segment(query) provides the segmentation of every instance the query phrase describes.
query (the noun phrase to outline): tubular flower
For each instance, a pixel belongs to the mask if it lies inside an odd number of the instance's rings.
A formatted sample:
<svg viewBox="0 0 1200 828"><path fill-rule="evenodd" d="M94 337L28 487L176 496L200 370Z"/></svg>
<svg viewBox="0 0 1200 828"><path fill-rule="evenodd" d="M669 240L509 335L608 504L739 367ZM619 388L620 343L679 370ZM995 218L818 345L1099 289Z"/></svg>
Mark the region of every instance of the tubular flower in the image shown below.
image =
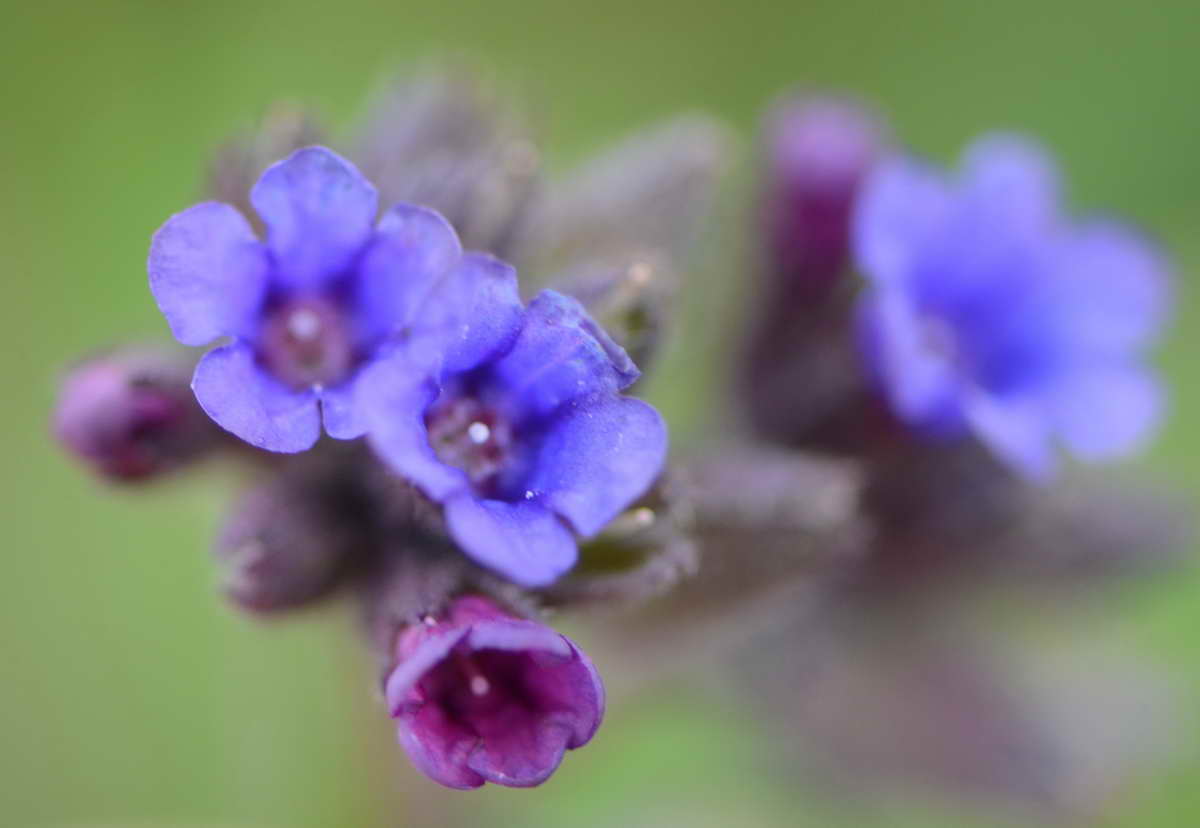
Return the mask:
<svg viewBox="0 0 1200 828"><path fill-rule="evenodd" d="M1167 268L1154 247L1127 226L1102 219L1068 223L1060 214L1055 167L1040 147L1014 136L990 136L969 147L957 183L916 160L898 157L881 165L870 178L857 208L854 244L856 258L870 285L859 307L863 350L893 410L901 419L932 435L973 434L1003 461L1028 478L1045 479L1054 472L1056 440L1081 460L1099 460L1133 453L1155 429L1163 406L1161 386L1143 358L1163 324L1167 303Z"/></svg>
<svg viewBox="0 0 1200 828"><path fill-rule="evenodd" d="M586 745L598 728L604 713L604 687L590 659L569 639L538 623L510 616L484 597L468 596L457 599L443 616L410 626L397 636L394 665L385 680L385 694L392 716L397 720L399 741L419 769L437 782L452 788L471 789L489 782L514 787L530 787L544 782L559 766L565 751Z"/></svg>

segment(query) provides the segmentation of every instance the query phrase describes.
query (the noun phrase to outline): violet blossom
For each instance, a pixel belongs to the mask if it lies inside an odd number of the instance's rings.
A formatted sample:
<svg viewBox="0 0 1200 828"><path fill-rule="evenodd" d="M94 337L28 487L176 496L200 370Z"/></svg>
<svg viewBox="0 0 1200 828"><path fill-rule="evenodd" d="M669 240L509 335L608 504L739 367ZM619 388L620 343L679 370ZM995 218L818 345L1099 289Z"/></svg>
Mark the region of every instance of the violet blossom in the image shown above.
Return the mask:
<svg viewBox="0 0 1200 828"><path fill-rule="evenodd" d="M860 307L864 352L897 416L931 435L950 436L970 432L1023 476L1044 480L1054 471L1056 440L1083 461L1130 455L1151 436L1163 410L1163 392L1143 356L1160 331L1167 308L1167 267L1154 247L1129 227L1109 220L1068 221L1061 216L1056 168L1040 146L1013 136L990 136L969 147L957 182L918 160L898 156L882 164L870 178L858 204L854 242L856 258L870 285Z"/></svg>
<svg viewBox="0 0 1200 828"><path fill-rule="evenodd" d="M364 432L353 402L355 380L391 336L411 321L426 295L457 262L462 250L452 229L439 214L421 207L397 203L376 223L377 193L350 163L324 147L308 147L267 169L252 189L249 199L267 229L265 242L257 240L246 217L228 204L206 201L172 217L154 236L148 263L150 287L177 340L188 345L206 345L228 336L232 341L208 352L196 367L192 385L201 407L222 427L255 446L276 452L298 452L313 446L323 429L332 437L351 440Z"/></svg>
<svg viewBox="0 0 1200 828"><path fill-rule="evenodd" d="M593 737L603 717L605 697L600 677L588 657L569 639L538 623L509 615L486 598L471 595L456 599L445 614L411 626L396 636L395 662L385 681L386 702L398 725L398 739L418 768L432 779L451 788L471 789L488 782L515 787L530 787L544 782L559 766L565 751L583 746Z"/></svg>
<svg viewBox="0 0 1200 828"><path fill-rule="evenodd" d="M410 336L363 377L358 402L369 427L368 440L385 462L443 507L447 531L469 557L525 587L548 584L575 564L578 536L591 537L648 488L663 468L667 445L666 426L657 411L645 402L620 395L640 374L628 356L590 319L577 301L552 291L543 291L525 308L518 297L514 270L497 259L469 253L456 273L453 292L459 298L438 304L455 307L461 315L452 336Z"/></svg>

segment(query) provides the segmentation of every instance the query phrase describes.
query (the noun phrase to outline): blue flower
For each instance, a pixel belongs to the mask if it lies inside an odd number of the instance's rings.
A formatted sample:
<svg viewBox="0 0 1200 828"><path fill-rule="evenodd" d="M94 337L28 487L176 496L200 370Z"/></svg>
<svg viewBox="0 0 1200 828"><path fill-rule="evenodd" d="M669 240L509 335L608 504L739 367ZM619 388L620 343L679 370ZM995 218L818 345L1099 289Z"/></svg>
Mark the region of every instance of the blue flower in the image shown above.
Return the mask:
<svg viewBox="0 0 1200 828"><path fill-rule="evenodd" d="M547 290L523 308L512 267L484 254L466 254L453 282L454 301L438 302L454 321L425 326L429 334L410 336L365 373L357 402L369 427L368 439L378 454L397 472L442 506L448 531L460 548L478 562L527 587L547 584L572 566L577 556L576 536L592 536L650 486L665 462L667 439L665 424L651 405L619 394L640 375L628 356L588 317L577 301Z"/></svg>
<svg viewBox="0 0 1200 828"><path fill-rule="evenodd" d="M1168 269L1153 246L1127 226L1107 220L1067 221L1060 214L1055 166L1040 147L1017 137L996 135L970 146L957 182L915 159L896 157L880 165L868 181L855 212L854 255L869 284L860 308L860 330L865 356L898 417L932 435L972 433L1004 461L1026 477L1046 480L1056 468L1055 440L1081 460L1092 461L1127 455L1139 448L1153 432L1163 410L1163 391L1143 357L1162 327L1168 306Z"/></svg>
<svg viewBox="0 0 1200 828"><path fill-rule="evenodd" d="M231 341L206 353L195 369L192 386L201 407L221 426L256 447L279 452L299 452L314 445L323 427L334 438L360 437L364 429L353 402L356 379L390 337L411 323L427 295L457 266L463 252L453 229L435 211L404 204L396 205L377 222L377 191L351 164L325 148L311 146L268 168L250 192L250 201L268 231L259 242L246 218L229 204L204 202L170 218L154 236L148 262L150 288L175 337L186 345L206 345L226 336Z"/></svg>

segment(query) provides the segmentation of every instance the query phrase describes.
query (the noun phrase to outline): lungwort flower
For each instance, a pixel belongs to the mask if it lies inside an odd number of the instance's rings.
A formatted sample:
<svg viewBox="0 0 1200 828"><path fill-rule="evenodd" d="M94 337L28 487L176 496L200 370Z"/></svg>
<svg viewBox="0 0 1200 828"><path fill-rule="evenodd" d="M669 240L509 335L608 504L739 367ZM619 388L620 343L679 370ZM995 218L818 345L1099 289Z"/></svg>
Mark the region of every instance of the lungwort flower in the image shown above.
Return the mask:
<svg viewBox="0 0 1200 828"><path fill-rule="evenodd" d="M538 623L513 617L483 597L468 596L457 599L444 615L409 627L396 638L394 666L385 681L385 696L393 717L397 720L399 740L419 769L443 785L461 789L477 788L487 782L516 787L532 787L546 780L560 764L565 751L586 745L597 729L604 713L604 687L589 658L567 638Z"/></svg>
<svg viewBox="0 0 1200 828"><path fill-rule="evenodd" d="M434 334L408 337L364 376L358 399L375 452L443 508L449 534L472 559L525 586L546 585L572 566L577 556L576 536L592 536L647 489L662 469L668 443L664 421L650 404L619 394L640 375L630 358L590 319L576 300L545 290L525 308L519 298L513 269L483 254L466 254L446 295L458 297L438 304L455 308L459 324L427 326Z"/></svg>
<svg viewBox="0 0 1200 828"><path fill-rule="evenodd" d="M1066 221L1060 214L1057 176L1052 163L1039 147L1016 137L992 136L970 147L957 182L913 159L897 157L881 165L870 178L857 209L854 244L857 261L870 283L861 308L863 349L898 417L936 436L972 432L999 457L1027 477L1046 478L1054 471L1056 440L1083 461L1123 456L1138 448L1154 430L1163 405L1161 388L1143 358L1163 324L1167 302L1166 266L1152 246L1129 227L1107 220Z"/></svg>
<svg viewBox="0 0 1200 828"><path fill-rule="evenodd" d="M155 235L148 260L150 287L177 340L189 345L205 345L227 336L231 341L208 352L196 367L192 387L201 406L219 425L257 447L280 452L298 452L313 446L323 428L336 439L360 437L363 430L352 399L356 379L390 336L410 322L430 290L458 261L462 251L454 232L436 212L399 203L377 221L377 191L351 164L325 148L311 146L268 168L250 192L250 201L267 230L264 242L256 238L246 217L226 203L201 203L171 218Z"/></svg>

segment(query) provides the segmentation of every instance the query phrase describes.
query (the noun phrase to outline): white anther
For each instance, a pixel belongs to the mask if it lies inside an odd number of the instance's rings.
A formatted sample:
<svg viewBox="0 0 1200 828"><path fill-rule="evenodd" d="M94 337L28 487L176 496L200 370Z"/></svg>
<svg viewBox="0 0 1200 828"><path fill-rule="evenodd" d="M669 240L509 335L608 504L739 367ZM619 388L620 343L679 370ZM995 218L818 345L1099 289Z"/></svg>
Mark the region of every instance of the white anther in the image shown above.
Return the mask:
<svg viewBox="0 0 1200 828"><path fill-rule="evenodd" d="M467 432L468 436L474 444L481 445L487 442L490 437L491 432L489 426L482 422L477 421L471 423L468 427Z"/></svg>
<svg viewBox="0 0 1200 828"><path fill-rule="evenodd" d="M306 341L311 341L317 338L320 333L322 325L319 315L310 308L300 308L295 310L289 315L287 324L289 333L297 340Z"/></svg>
<svg viewBox="0 0 1200 828"><path fill-rule="evenodd" d="M487 678L478 674L471 677L470 682L470 689L473 694L481 697L487 694L490 689L490 684Z"/></svg>

